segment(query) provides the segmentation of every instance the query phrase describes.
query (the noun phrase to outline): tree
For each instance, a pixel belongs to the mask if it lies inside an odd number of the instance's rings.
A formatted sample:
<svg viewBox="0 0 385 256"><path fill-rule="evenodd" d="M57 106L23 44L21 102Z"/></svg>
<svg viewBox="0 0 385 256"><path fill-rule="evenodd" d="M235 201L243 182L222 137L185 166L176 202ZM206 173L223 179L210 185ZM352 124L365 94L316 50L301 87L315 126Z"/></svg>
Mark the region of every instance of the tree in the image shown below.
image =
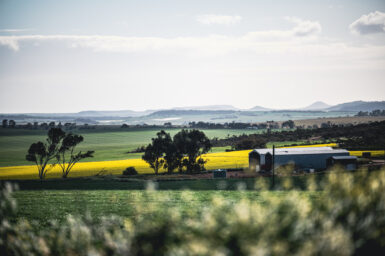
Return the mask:
<svg viewBox="0 0 385 256"><path fill-rule="evenodd" d="M294 121L290 120L286 121L282 123L282 128L288 127L288 128L292 129L296 126L295 125Z"/></svg>
<svg viewBox="0 0 385 256"><path fill-rule="evenodd" d="M86 158L93 157L93 155L94 151L88 151L84 153L83 154L81 150L77 153L74 153L75 147L84 140L83 136L79 135L75 135L70 133L70 134L65 135L65 137L63 138L61 146L56 157L59 165L62 170L62 177L66 179L68 175L71 170L76 163L81 160ZM69 156L66 154L70 153L69 154ZM66 155L67 155L67 159L66 160Z"/></svg>
<svg viewBox="0 0 385 256"><path fill-rule="evenodd" d="M8 126L8 120L7 119L3 119L2 122L2 127L5 128Z"/></svg>
<svg viewBox="0 0 385 256"><path fill-rule="evenodd" d="M181 162L183 158L183 155L178 151L176 146L172 139L171 138L170 134L165 132L162 130L161 132L163 136L162 137L163 141L162 141L164 157L164 164L163 168L166 169L169 174L170 174L174 171L173 170L181 166Z"/></svg>
<svg viewBox="0 0 385 256"><path fill-rule="evenodd" d="M152 144L149 144L146 148L143 156L142 157L143 160L147 162L154 171L157 176L158 172L158 171L162 166L164 162L163 158L162 160L162 156L163 154L161 150Z"/></svg>
<svg viewBox="0 0 385 256"><path fill-rule="evenodd" d="M16 122L13 120L9 120L9 125L7 125L11 128L15 128L16 126Z"/></svg>
<svg viewBox="0 0 385 256"><path fill-rule="evenodd" d="M48 132L48 137L45 144L40 141L31 145L26 156L26 161L30 161L35 163L38 169L38 175L41 180L45 178L46 174L50 168L47 167L48 163L53 159L55 159L59 151L61 142L65 136L65 132L58 128L51 128ZM56 164L54 163L51 167L52 167Z"/></svg>
<svg viewBox="0 0 385 256"><path fill-rule="evenodd" d="M148 163L152 169L154 169L155 174L157 175L159 170L163 166L165 162L163 158L164 152L165 152L166 142L170 136L166 132L162 130L162 131L158 132L156 138L152 138L152 143L147 146L145 150L144 154L141 158Z"/></svg>
<svg viewBox="0 0 385 256"><path fill-rule="evenodd" d="M179 156L184 157L182 161L179 162L179 169L184 166L186 167L188 173L197 172L204 170L204 166L205 162L200 156L206 153L211 149L211 145L210 141L202 131L197 130L193 129L194 130L187 130L183 129L175 135L173 139L177 152L179 152Z"/></svg>
<svg viewBox="0 0 385 256"><path fill-rule="evenodd" d="M262 138L252 137L247 137L237 142L231 147L235 150L242 150L258 148L265 148L266 146L266 140Z"/></svg>

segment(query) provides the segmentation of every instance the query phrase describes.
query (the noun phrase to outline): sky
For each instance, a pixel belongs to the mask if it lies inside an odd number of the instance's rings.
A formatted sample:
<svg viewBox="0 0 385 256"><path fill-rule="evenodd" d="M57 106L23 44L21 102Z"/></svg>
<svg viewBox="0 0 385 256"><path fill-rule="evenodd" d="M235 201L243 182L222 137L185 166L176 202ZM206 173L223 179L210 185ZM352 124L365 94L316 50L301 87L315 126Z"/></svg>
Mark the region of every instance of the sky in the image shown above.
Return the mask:
<svg viewBox="0 0 385 256"><path fill-rule="evenodd" d="M331 105L358 100L372 101L385 100L385 0L327 0L323 1L303 0L286 1L204 0L185 1L181 0L83 1L0 0L0 113L45 113L76 112L86 110L139 110L208 105L231 105L244 109L259 106L277 109L304 107L316 101L323 101Z"/></svg>

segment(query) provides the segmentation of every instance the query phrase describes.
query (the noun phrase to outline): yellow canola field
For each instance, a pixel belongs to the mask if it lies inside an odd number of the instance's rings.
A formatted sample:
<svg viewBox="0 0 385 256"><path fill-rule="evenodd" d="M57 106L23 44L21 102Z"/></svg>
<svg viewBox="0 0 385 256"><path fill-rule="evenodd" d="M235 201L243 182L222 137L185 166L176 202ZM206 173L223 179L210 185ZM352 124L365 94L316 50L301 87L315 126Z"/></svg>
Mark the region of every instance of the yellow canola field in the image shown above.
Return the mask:
<svg viewBox="0 0 385 256"><path fill-rule="evenodd" d="M370 152L372 157L380 157L385 155L385 151L383 150L369 150L367 151L349 151L350 155L360 157L362 157L362 154L366 152Z"/></svg>
<svg viewBox="0 0 385 256"><path fill-rule="evenodd" d="M99 174L109 174L118 175L129 166L134 166L139 174L150 174L154 173L147 163L141 159L129 159L127 160L106 161L94 162L81 162L76 164L70 173L68 177L80 177L93 176ZM244 151L239 151L215 153L206 154L202 156L207 162L205 165L206 169L210 170L217 169L240 168L244 168L248 167L248 154L251 150L242 150ZM36 179L38 178L36 165L30 165L27 166L0 167L0 179ZM385 155L385 151L378 150L376 151L350 151L350 155L358 156L361 157L363 152L371 152L371 155L376 157ZM47 174L46 178L61 178L61 170L59 166L54 166ZM317 147L329 146L334 147L338 145L334 143L329 144L307 145L296 146L299 147L312 147L319 146ZM160 172L164 172L163 168Z"/></svg>
<svg viewBox="0 0 385 256"><path fill-rule="evenodd" d="M107 174L111 174L118 175L129 166L134 166L139 174L150 174L154 173L147 163L141 159L129 159L127 160L106 161L94 162L83 162L77 163L71 171L68 177L78 177L93 176L99 173L104 175ZM239 168L248 167L248 154L251 150L244 150L240 151L218 153L214 153L203 155L203 157L207 162L204 167L209 170L214 169ZM0 167L0 179L37 179L38 177L37 167L33 164L28 166ZM55 166L49 170L45 178L61 178L61 170L59 166Z"/></svg>

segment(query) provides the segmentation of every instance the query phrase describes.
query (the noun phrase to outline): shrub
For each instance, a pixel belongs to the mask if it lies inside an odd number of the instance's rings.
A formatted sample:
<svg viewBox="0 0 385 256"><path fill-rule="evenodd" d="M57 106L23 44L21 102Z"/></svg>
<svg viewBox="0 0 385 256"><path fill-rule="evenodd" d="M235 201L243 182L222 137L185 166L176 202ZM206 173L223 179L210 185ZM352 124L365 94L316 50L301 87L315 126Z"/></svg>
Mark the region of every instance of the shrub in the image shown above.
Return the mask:
<svg viewBox="0 0 385 256"><path fill-rule="evenodd" d="M126 176L133 175L137 175L138 173L135 168L136 167L128 167L127 169L126 167L126 171L125 169L122 174Z"/></svg>
<svg viewBox="0 0 385 256"><path fill-rule="evenodd" d="M136 198L132 218L104 217L98 220L88 216L82 218L69 216L63 223L52 222L50 226L36 228L26 220L13 219L12 214L16 205L12 195L10 186L6 186L0 193L0 255L385 255L385 168L380 171L348 173L343 173L336 170L325 176L324 180L317 184L309 178L308 193L314 193L315 198L307 197L295 190L273 194L262 191L258 199L248 197L246 193L240 192L240 198L235 202L227 201L216 195L200 213L195 206L185 210L178 206L165 206L161 204L149 206L147 201L142 199L150 197L153 202L160 202L161 195L156 191L148 191L141 197ZM191 201L191 194L187 191L183 191L180 196L185 200ZM266 186L261 178L258 187L263 190Z"/></svg>

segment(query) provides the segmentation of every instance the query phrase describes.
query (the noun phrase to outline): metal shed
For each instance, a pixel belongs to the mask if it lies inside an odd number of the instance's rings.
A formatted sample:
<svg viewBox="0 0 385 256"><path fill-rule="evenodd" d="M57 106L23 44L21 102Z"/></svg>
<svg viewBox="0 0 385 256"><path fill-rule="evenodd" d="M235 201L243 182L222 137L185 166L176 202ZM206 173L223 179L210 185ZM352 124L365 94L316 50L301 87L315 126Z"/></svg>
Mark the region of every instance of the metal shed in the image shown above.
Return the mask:
<svg viewBox="0 0 385 256"><path fill-rule="evenodd" d="M357 157L355 156L333 156L327 160L327 166L329 167L333 166L337 164L341 165L347 170L356 170L357 168Z"/></svg>
<svg viewBox="0 0 385 256"><path fill-rule="evenodd" d="M334 156L349 156L349 151L342 149L333 149L330 147L310 147L308 148L279 148L275 150L275 157L274 161L276 167L281 165L285 165L290 163L294 163L299 169L312 169L319 170L327 168L327 159ZM256 149L249 153L249 167L257 171L263 170L270 171L272 168L272 149Z"/></svg>

